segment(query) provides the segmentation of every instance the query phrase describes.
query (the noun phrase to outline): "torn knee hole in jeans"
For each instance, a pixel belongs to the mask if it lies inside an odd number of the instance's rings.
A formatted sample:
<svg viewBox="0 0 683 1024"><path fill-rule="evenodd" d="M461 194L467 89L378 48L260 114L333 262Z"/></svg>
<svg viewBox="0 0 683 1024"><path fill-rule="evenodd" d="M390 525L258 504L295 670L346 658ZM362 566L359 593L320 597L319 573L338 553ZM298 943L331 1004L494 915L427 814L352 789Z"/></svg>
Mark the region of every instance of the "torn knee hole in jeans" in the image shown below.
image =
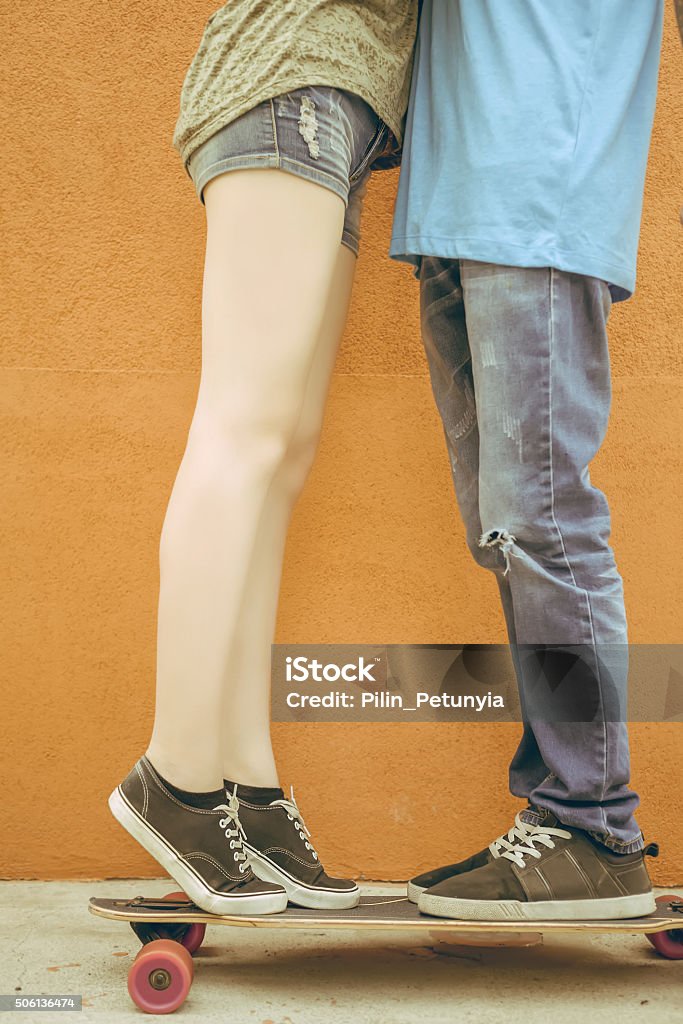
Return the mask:
<svg viewBox="0 0 683 1024"><path fill-rule="evenodd" d="M492 529L482 534L478 542L479 547L499 547L504 556L506 568L503 575L507 575L510 570L510 552L516 540L515 536L505 529Z"/></svg>
<svg viewBox="0 0 683 1024"><path fill-rule="evenodd" d="M310 155L314 158L318 158L320 153L319 144L317 137L317 133L318 125L315 113L315 102L308 96L305 95L301 97L300 112L300 117L298 123L300 133L308 145Z"/></svg>

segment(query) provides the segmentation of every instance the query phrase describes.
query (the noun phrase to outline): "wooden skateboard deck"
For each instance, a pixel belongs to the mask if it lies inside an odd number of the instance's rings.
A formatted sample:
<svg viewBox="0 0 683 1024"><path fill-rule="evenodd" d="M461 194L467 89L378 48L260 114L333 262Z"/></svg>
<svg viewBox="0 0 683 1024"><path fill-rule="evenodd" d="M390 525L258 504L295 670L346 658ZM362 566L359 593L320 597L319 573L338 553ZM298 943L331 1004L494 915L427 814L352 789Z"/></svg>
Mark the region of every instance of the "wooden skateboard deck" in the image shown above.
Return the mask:
<svg viewBox="0 0 683 1024"><path fill-rule="evenodd" d="M243 927L317 929L362 928L422 931L443 931L465 934L469 932L576 931L645 933L678 929L683 932L683 897L660 897L657 902L657 910L649 915L636 918L603 921L597 920L542 921L534 920L475 921L442 918L421 913L416 905L404 896L362 896L359 906L344 910L315 910L289 906L282 913L249 916L235 915L215 915L199 909L189 900L137 896L131 899L111 899L91 897L88 908L93 914L110 919L138 923L205 924Z"/></svg>
<svg viewBox="0 0 683 1024"><path fill-rule="evenodd" d="M192 956L200 947L208 924L234 927L313 930L366 929L423 934L425 942L454 944L481 943L484 938L492 940L492 944L505 944L526 935L529 944L542 933L562 932L607 933L644 933L658 952L668 959L683 959L683 897L668 895L658 897L656 910L647 916L617 920L535 921L531 920L479 921L440 918L421 913L415 904L402 895L382 895L362 896L358 906L345 910L314 910L291 906L277 914L245 916L213 915L198 908L180 891L162 897L137 896L129 899L90 898L88 910L96 916L129 923L143 944L131 965L128 978L128 991L135 1005L149 1013L169 1013L181 1006L190 989L194 972Z"/></svg>

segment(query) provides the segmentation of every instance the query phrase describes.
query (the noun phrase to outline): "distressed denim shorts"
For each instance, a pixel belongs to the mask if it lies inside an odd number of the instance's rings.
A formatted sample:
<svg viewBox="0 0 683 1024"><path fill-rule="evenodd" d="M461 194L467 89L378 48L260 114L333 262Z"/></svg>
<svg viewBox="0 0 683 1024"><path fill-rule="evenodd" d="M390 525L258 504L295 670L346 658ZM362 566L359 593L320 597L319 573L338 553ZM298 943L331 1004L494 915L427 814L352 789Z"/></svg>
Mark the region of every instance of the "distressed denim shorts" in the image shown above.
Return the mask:
<svg viewBox="0 0 683 1024"><path fill-rule="evenodd" d="M341 241L359 255L361 211L373 160L390 151L396 143L392 131L365 100L356 94L329 86L306 86L265 100L214 133L193 152L185 167L203 204L203 189L210 179L229 170L257 167L277 167L328 187L343 199L346 209Z"/></svg>

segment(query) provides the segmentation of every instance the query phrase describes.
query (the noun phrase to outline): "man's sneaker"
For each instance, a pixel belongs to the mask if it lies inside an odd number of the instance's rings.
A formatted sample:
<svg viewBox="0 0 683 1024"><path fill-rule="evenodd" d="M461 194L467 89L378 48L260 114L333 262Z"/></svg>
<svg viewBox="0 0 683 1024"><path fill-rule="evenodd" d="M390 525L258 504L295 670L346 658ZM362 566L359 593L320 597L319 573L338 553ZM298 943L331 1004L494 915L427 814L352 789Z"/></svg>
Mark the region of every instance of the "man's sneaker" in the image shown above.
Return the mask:
<svg viewBox="0 0 683 1024"><path fill-rule="evenodd" d="M327 875L313 846L310 833L296 804L292 787L290 791L291 799L277 799L266 805L258 805L239 799L239 813L244 833L244 846L255 875L267 881L280 883L286 890L290 902L299 906L317 909L345 909L358 905L361 891L352 880L334 878Z"/></svg>
<svg viewBox="0 0 683 1024"><path fill-rule="evenodd" d="M428 889L451 877L465 873L489 863L491 860L499 858L504 851L514 849L514 844L520 841L525 844L528 833L534 828L521 820L520 813L515 816L515 824L507 833L500 836L484 849L464 860L432 869L415 876L409 880L407 887L407 895L410 900L417 903L420 895Z"/></svg>
<svg viewBox="0 0 683 1024"><path fill-rule="evenodd" d="M657 856L659 847L652 842L643 850L628 854L614 853L590 837L585 831L560 824L550 813L542 826L528 826L526 841L520 840L487 863L465 873L447 878L423 892L418 899L418 907L424 914L469 920L572 920L581 919L608 920L643 916L655 910L656 905L644 859L645 854Z"/></svg>
<svg viewBox="0 0 683 1024"><path fill-rule="evenodd" d="M181 802L166 789L148 759L143 755L109 797L108 805L116 819L164 868L198 907L210 913L228 915L270 914L286 910L287 894L282 886L258 880L250 869L243 847L243 837L236 800L219 804L211 810L197 808Z"/></svg>

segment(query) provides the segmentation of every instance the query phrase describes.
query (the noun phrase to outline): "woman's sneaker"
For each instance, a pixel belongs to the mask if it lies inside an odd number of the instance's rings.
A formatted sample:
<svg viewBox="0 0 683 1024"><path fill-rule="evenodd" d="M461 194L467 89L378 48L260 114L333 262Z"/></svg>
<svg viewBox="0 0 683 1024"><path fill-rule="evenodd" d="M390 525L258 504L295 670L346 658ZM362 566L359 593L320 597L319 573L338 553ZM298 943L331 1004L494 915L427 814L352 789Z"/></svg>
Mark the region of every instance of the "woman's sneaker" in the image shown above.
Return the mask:
<svg viewBox="0 0 683 1024"><path fill-rule="evenodd" d="M506 833L500 836L484 849L461 861L431 869L413 877L408 881L407 894L410 900L417 903L421 894L430 888L449 878L463 874L499 858L503 852L512 850L518 842L526 843L527 838L533 827L522 820L519 812L516 816L514 826Z"/></svg>
<svg viewBox="0 0 683 1024"><path fill-rule="evenodd" d="M283 911L287 904L287 894L283 886L258 879L250 869L243 847L243 834L238 815L237 799L219 804L210 810L194 807L181 802L166 789L149 760L143 755L109 797L109 807L116 819L163 867L197 906L210 913L226 915L272 914Z"/></svg>
<svg viewBox="0 0 683 1024"><path fill-rule="evenodd" d="M290 902L303 907L318 909L346 909L357 905L360 898L360 890L353 880L329 877L325 872L295 800L292 787L290 799L281 798L264 805L253 804L239 798L239 786L235 786L231 799L237 794L240 818L244 831L244 846L255 875L267 881L280 883L286 890Z"/></svg>
<svg viewBox="0 0 683 1024"><path fill-rule="evenodd" d="M658 856L658 847L653 842L635 853L621 854L613 852L589 836L585 831L561 824L553 815L547 814L542 825L529 827L526 841L520 840L484 865L461 874L449 877L423 892L417 900L420 912L441 917L489 921L514 920L615 920L647 915L657 908L644 859L645 855Z"/></svg>

